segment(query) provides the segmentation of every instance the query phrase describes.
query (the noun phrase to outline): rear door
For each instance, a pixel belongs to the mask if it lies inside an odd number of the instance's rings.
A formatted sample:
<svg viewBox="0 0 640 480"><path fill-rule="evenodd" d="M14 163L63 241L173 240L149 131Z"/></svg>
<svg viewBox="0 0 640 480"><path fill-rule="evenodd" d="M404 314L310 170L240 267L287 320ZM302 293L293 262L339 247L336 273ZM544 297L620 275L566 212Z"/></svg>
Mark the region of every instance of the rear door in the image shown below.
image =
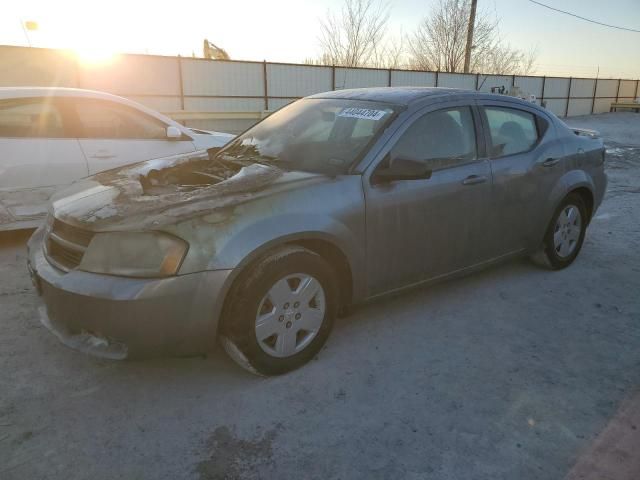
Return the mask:
<svg viewBox="0 0 640 480"><path fill-rule="evenodd" d="M168 139L166 133L167 124L132 107L107 100L80 98L71 99L80 144L86 156L91 174L144 160L191 152L195 150L192 139L186 135L177 139Z"/></svg>
<svg viewBox="0 0 640 480"><path fill-rule="evenodd" d="M494 256L517 252L532 247L531 243L544 227L544 205L563 171L564 149L561 142L557 140L552 122L543 114L535 109L507 102L491 101L479 101L481 114L485 129L493 181L490 227L493 233L493 252Z"/></svg>
<svg viewBox="0 0 640 480"><path fill-rule="evenodd" d="M0 225L20 221L38 218L46 213L49 198L57 189L87 175L88 167L78 141L70 130L63 108L54 97L36 98L4 99L0 103Z"/></svg>
<svg viewBox="0 0 640 480"><path fill-rule="evenodd" d="M372 173L363 177L366 207L367 255L369 294L373 295L456 271L482 261L487 255L485 239L491 188L491 174L489 165L476 139L479 119L470 106L463 103L446 106L433 107L417 114L403 126L381 153ZM423 161L432 168L432 177L427 179L394 181L390 183L375 183L375 168L383 168L395 158L407 158Z"/></svg>

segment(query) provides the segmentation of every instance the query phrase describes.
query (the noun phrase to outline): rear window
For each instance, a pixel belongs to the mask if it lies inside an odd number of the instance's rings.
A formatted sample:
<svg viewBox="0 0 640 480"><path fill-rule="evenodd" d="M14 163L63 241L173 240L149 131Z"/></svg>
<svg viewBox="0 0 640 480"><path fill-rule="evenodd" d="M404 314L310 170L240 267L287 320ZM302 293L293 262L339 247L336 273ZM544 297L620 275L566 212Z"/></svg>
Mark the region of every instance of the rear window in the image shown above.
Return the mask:
<svg viewBox="0 0 640 480"><path fill-rule="evenodd" d="M0 101L0 137L58 138L65 136L62 116L56 105L49 99L44 98L40 99L17 99Z"/></svg>
<svg viewBox="0 0 640 480"><path fill-rule="evenodd" d="M537 127L536 116L528 112L521 110L509 108L495 107L484 107L486 118L490 129L491 143L490 158L496 158L521 153L528 151L537 143L539 137Z"/></svg>

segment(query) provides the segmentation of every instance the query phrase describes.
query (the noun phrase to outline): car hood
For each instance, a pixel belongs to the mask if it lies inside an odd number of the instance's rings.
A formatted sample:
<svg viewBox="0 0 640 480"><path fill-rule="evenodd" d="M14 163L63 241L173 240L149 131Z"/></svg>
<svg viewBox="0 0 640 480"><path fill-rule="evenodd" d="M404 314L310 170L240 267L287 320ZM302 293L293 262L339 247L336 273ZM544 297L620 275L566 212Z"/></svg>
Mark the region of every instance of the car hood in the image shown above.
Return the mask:
<svg viewBox="0 0 640 480"><path fill-rule="evenodd" d="M77 182L52 197L49 213L55 218L69 224L94 231L155 229L223 209L231 209L237 205L285 190L305 187L312 183L329 181L329 177L319 174L295 171L286 171L274 166L255 163L245 165L223 164L211 160L205 151L194 155L171 157L147 161L104 172Z"/></svg>
<svg viewBox="0 0 640 480"><path fill-rule="evenodd" d="M235 135L227 133L211 131L188 129L193 139L197 149L220 148L227 144L230 141L235 138Z"/></svg>

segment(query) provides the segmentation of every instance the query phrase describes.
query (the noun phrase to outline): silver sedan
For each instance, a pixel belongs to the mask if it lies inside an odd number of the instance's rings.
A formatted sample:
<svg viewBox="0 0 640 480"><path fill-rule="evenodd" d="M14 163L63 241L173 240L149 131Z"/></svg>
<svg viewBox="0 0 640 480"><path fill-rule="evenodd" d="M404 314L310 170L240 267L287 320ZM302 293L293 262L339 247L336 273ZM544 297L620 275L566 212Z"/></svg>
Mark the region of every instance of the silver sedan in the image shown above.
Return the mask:
<svg viewBox="0 0 640 480"><path fill-rule="evenodd" d="M104 357L121 358L161 353L181 355L207 351L218 338L237 363L262 375L282 374L300 366L317 354L329 335L334 318L349 305L401 289L470 272L516 256L535 255L554 270L569 267L580 251L588 224L602 200L606 185L603 142L595 132L571 129L547 110L511 97L440 88L379 88L338 91L315 95L290 104L242 134L221 151L149 161L99 174L76 184L54 197L47 225L36 231L29 244L29 269L47 308L41 320L67 345Z"/></svg>

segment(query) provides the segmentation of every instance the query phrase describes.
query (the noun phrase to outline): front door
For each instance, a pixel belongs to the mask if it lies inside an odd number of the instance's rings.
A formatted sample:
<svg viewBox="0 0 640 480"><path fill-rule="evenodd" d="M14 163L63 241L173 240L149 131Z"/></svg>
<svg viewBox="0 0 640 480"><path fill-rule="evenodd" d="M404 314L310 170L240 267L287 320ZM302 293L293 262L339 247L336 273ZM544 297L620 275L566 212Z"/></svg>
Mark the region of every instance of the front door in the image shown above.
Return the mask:
<svg viewBox="0 0 640 480"><path fill-rule="evenodd" d="M167 125L159 120L128 106L102 100L76 98L71 100L74 105L79 140L88 162L90 174L141 161L191 152L195 150L192 139L186 136L178 139L168 139L166 131Z"/></svg>
<svg viewBox="0 0 640 480"><path fill-rule="evenodd" d="M53 97L41 98L28 98L0 100L0 229L14 223L37 219L46 214L49 197L58 189L89 174L86 161L77 139L71 137L72 133L67 129L66 118Z"/></svg>
<svg viewBox="0 0 640 480"><path fill-rule="evenodd" d="M491 189L491 173L489 164L480 152L476 138L478 118L470 106L452 106L416 115L396 134L391 147L381 153L382 160L371 168L381 168L396 158L407 158L426 162L432 169L432 178L381 183L375 182L375 171L363 177L366 203L367 253L369 294L374 295L456 271L488 258L486 225Z"/></svg>

